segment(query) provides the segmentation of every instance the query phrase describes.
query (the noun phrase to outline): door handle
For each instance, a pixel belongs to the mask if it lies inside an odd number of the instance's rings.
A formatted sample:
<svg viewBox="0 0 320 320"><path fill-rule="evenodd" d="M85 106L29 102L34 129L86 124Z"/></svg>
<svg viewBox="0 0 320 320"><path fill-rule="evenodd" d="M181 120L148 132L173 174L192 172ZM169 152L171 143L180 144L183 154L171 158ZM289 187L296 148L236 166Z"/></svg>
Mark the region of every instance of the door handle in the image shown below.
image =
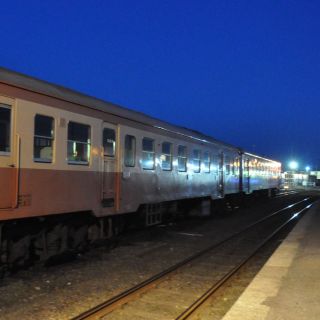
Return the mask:
<svg viewBox="0 0 320 320"><path fill-rule="evenodd" d="M14 168L15 166L15 164L10 164L12 165L8 165L9 167Z"/></svg>

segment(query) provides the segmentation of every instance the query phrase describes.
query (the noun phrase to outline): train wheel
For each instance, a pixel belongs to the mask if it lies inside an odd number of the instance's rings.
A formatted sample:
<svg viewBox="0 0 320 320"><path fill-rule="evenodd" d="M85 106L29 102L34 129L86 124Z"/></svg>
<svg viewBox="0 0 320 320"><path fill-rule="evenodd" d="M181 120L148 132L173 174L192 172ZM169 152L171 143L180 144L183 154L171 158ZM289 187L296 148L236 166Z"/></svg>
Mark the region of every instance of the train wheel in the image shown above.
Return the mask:
<svg viewBox="0 0 320 320"><path fill-rule="evenodd" d="M30 248L31 240L29 235L22 237L18 239L10 239L8 242L8 264L14 269L18 268L25 265L30 262Z"/></svg>
<svg viewBox="0 0 320 320"><path fill-rule="evenodd" d="M68 248L68 240L67 242L68 234L68 229L66 225L61 224L57 224L56 226L46 232L46 246L47 258L66 252Z"/></svg>
<svg viewBox="0 0 320 320"><path fill-rule="evenodd" d="M87 224L82 226L76 227L69 227L68 233L68 237L69 249L76 250L81 250L85 249L88 244L88 228Z"/></svg>

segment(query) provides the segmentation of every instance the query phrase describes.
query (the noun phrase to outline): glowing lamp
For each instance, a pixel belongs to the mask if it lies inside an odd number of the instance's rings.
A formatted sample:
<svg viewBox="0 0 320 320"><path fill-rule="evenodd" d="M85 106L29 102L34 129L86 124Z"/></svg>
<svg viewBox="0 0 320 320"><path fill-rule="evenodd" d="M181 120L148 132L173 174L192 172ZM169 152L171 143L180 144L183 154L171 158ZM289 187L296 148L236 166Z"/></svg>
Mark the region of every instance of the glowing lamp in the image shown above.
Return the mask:
<svg viewBox="0 0 320 320"><path fill-rule="evenodd" d="M298 163L295 161L290 161L289 164L289 168L292 170L296 170L298 167Z"/></svg>

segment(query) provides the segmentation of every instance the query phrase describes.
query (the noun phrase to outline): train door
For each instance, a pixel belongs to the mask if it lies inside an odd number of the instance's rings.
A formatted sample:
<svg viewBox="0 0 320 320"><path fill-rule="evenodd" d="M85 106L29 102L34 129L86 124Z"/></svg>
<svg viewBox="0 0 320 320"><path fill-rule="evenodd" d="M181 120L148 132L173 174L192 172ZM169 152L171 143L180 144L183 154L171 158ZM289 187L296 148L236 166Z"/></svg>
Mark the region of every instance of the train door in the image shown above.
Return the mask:
<svg viewBox="0 0 320 320"><path fill-rule="evenodd" d="M115 211L119 210L119 194L120 190L119 169L119 151L118 144L119 130L118 126L107 123L104 123L103 128L102 136L103 146L103 172L102 195L102 206L106 208L114 208Z"/></svg>
<svg viewBox="0 0 320 320"><path fill-rule="evenodd" d="M12 100L4 97L0 97L0 209L11 208L15 208L17 201L17 190L18 180L17 182L18 174L16 160L14 156L13 125L13 109L14 105Z"/></svg>
<svg viewBox="0 0 320 320"><path fill-rule="evenodd" d="M224 154L223 152L219 155L218 172L218 192L220 197L224 197L224 162Z"/></svg>

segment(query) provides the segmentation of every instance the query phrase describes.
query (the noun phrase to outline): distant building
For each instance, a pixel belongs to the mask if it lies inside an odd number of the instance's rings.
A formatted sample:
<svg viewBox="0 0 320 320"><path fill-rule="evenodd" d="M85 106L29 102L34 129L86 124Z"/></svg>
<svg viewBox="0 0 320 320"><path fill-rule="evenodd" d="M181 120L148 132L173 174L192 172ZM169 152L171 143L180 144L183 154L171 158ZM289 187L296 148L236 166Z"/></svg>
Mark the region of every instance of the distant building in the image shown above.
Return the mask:
<svg viewBox="0 0 320 320"><path fill-rule="evenodd" d="M304 171L302 172L287 171L287 172L282 173L282 184L284 189L293 189L301 187L311 187L320 186L320 171L313 171L308 173Z"/></svg>
<svg viewBox="0 0 320 320"><path fill-rule="evenodd" d="M309 176L310 181L314 182L316 186L320 186L320 171L310 171Z"/></svg>

